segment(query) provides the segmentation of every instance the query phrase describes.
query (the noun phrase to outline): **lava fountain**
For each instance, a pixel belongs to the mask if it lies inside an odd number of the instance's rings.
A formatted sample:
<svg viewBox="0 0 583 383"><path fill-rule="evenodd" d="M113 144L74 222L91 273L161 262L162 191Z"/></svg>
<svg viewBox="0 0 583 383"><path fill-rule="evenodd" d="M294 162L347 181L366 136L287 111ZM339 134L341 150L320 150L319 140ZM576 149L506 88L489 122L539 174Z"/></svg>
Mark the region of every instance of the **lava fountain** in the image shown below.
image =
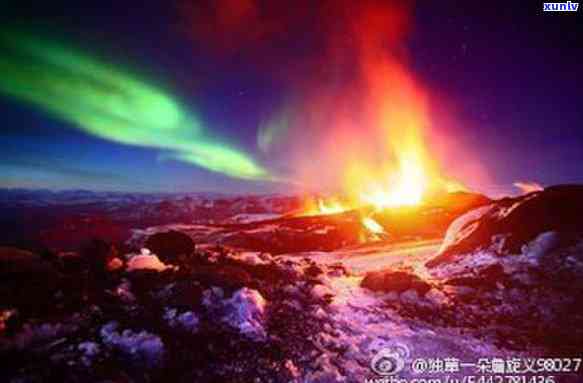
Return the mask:
<svg viewBox="0 0 583 383"><path fill-rule="evenodd" d="M328 36L349 36L351 40L332 38L324 61L351 74L351 79L342 81L341 85L329 87L310 81L301 113L310 117L299 122L323 133L318 137L322 142L300 166L308 176L306 183L323 184L323 170L336 175L335 190L347 201L341 205L345 209L372 205L376 211L394 207L419 205L430 199L432 195L465 189L462 183L445 175L437 155L430 150L430 143L437 133L433 131L429 99L431 94L423 88L413 72L408 69L408 59L403 50L410 26L412 10L407 6L394 2L363 1L358 3L342 2L344 12L332 13L334 21ZM323 208L321 212L326 213L331 209Z"/></svg>
<svg viewBox="0 0 583 383"><path fill-rule="evenodd" d="M280 2L266 2L258 0L219 0L211 7L194 6L186 10L196 43L207 47L219 57L243 62L281 89L277 98L269 101L270 106L260 118L256 140L263 158L281 169L281 178L303 190L327 191L338 198L307 202L306 214L332 214L364 206L373 206L376 210L421 204L435 193L463 189L462 184L446 176L437 155L431 149L440 148L440 155L447 151L434 138L443 136L433 127L429 100L431 95L411 68L407 45L414 22L414 2L397 0L297 0L293 9L281 7Z"/></svg>
<svg viewBox="0 0 583 383"><path fill-rule="evenodd" d="M391 8L384 8L385 17L379 17L378 7L363 8L358 30L367 31L361 35L357 45L362 83L366 100L366 121L373 129L378 148L385 156L373 161L350 163L346 172L344 187L359 204L368 204L380 209L399 206L420 204L428 195L463 187L459 182L451 180L444 176L436 158L429 150L427 142L431 121L428 105L428 95L415 80L413 73L406 68L404 60L398 58L394 51L386 50L387 36L391 31L383 24L396 12Z"/></svg>

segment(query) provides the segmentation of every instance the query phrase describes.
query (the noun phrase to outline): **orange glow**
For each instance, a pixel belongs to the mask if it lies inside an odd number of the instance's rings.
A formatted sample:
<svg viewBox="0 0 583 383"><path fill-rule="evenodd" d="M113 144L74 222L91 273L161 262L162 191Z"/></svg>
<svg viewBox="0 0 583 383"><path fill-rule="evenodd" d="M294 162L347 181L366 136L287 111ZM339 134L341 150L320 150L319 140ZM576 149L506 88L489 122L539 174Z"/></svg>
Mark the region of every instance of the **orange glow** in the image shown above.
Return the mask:
<svg viewBox="0 0 583 383"><path fill-rule="evenodd" d="M340 213L350 207L371 206L378 210L403 206L412 206L421 204L433 194L453 192L467 189L462 183L444 176L437 159L429 150L425 133L431 125L424 94L417 86L408 72L398 63L390 59L374 56L363 63L363 70L367 80L368 98L365 121L374 132L374 140L363 145L351 133L346 137L334 137L332 148L342 146L344 155L339 160L337 156L330 155L338 161L333 167L341 176L341 194L348 199L343 204L333 200L319 200L317 208L320 214Z"/></svg>
<svg viewBox="0 0 583 383"><path fill-rule="evenodd" d="M524 181L519 181L512 184L519 189L520 189L523 194L526 194L539 191L541 191L545 188L536 182Z"/></svg>
<svg viewBox="0 0 583 383"><path fill-rule="evenodd" d="M322 198L319 198L315 200L310 198L305 201L303 211L298 215L303 216L323 215L338 214L346 211L350 209L349 207L341 202L335 198L330 198L326 199Z"/></svg>
<svg viewBox="0 0 583 383"><path fill-rule="evenodd" d="M448 179L444 176L436 159L428 149L425 133L430 126L430 121L426 97L403 66L391 58L377 55L364 50L362 68L369 95L369 107L367 111L369 122L375 128L379 149L386 154L371 161L366 152L356 153L344 172L344 190L357 205L371 205L378 210L392 207L417 205L423 202L429 194L465 190L464 186L457 181Z"/></svg>
<svg viewBox="0 0 583 383"><path fill-rule="evenodd" d="M371 178L367 181L363 180L367 177L367 171L362 170L355 178L359 179L354 185L364 185L364 187L358 187L357 195L359 203L363 205L372 205L378 210L391 207L414 205L421 203L428 183L426 171L424 165L412 156L401 160L397 169L393 171L388 170L377 177Z"/></svg>
<svg viewBox="0 0 583 383"><path fill-rule="evenodd" d="M335 200L324 201L323 199L319 199L318 201L318 205L319 211L323 214L336 214L341 213L347 210L341 203Z"/></svg>
<svg viewBox="0 0 583 383"><path fill-rule="evenodd" d="M381 150L386 155L372 159L367 150L357 145L345 148L348 155L338 165L342 179L341 195L347 198L342 204L336 199L318 200L317 206L307 209L320 214L334 214L353 208L371 206L378 211L389 208L420 205L433 194L467 191L466 187L459 181L444 176L436 158L430 154L423 132L429 124L423 97L406 74L403 72L398 76L391 78L392 88L388 83L384 89L375 82L375 88L379 95L374 96L370 112ZM388 69L392 74L397 69L391 65ZM382 78L375 77L373 81L382 82Z"/></svg>

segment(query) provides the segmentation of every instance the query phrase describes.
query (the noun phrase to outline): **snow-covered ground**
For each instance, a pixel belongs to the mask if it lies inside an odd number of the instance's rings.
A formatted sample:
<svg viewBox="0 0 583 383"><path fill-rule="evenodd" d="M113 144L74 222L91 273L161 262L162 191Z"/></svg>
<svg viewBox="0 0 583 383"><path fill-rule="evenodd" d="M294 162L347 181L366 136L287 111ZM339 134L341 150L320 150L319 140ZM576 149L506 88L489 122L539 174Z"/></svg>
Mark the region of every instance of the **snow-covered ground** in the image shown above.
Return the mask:
<svg viewBox="0 0 583 383"><path fill-rule="evenodd" d="M389 349L393 346L404 346L410 353L399 376L404 378L437 376L410 369L412 362L417 359L438 360L454 359L462 363L475 363L482 358L508 358L522 356L518 353L498 348L492 343L455 329L448 329L405 318L395 311L386 307L385 300L398 298L385 294L374 294L360 286L361 277L339 277L326 280L326 285L333 296L332 302L321 314L324 323L323 331L316 335L316 341L323 351L317 362L327 367L322 371L309 376L307 381L362 381L364 377L375 377L370 365L374 357L383 349ZM457 372L451 371L450 376L461 376L476 373L475 368L468 367Z"/></svg>
<svg viewBox="0 0 583 383"><path fill-rule="evenodd" d="M229 218L226 222L229 223L238 223L242 224L249 223L258 222L275 219L281 217L281 214L273 214L269 213L257 214L249 214L241 213L243 214L238 214Z"/></svg>
<svg viewBox="0 0 583 383"><path fill-rule="evenodd" d="M438 251L441 245L441 241L436 241L428 240L426 241L414 241L394 244L388 243L368 244L348 249L343 249L331 252L311 252L282 255L284 257L295 258L299 256L304 256L323 264L329 264L340 263L354 274L361 275L367 272L381 270L402 263L410 263L421 262L427 259Z"/></svg>

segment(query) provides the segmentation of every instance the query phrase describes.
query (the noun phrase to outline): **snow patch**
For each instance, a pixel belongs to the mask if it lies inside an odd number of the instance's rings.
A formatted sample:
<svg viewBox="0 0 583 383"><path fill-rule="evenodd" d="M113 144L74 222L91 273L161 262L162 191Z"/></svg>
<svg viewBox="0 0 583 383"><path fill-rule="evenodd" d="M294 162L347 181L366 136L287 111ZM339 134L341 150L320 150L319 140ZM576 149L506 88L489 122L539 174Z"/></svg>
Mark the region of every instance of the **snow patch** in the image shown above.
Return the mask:
<svg viewBox="0 0 583 383"><path fill-rule="evenodd" d="M231 326L238 329L240 333L245 335L254 340L266 340L266 332L264 326L266 301L258 291L244 287L233 294L233 297L225 301L226 315L223 320Z"/></svg>
<svg viewBox="0 0 583 383"><path fill-rule="evenodd" d="M328 296L333 296L334 292L328 287L324 285L318 284L312 288L312 289L311 293L314 298L319 299L323 299L327 297Z"/></svg>
<svg viewBox="0 0 583 383"><path fill-rule="evenodd" d="M478 222L480 218L489 213L494 207L494 205L486 205L470 211L460 216L451 223L447 231L439 253L443 253L446 249L462 240L475 231L479 224Z"/></svg>
<svg viewBox="0 0 583 383"><path fill-rule="evenodd" d="M265 253L257 252L238 252L229 256L234 259L235 259L244 263L252 265L263 265L269 263L270 255Z"/></svg>
<svg viewBox="0 0 583 383"><path fill-rule="evenodd" d="M433 277L442 278L451 277L496 264L500 262L500 258L497 256L496 252L491 249L487 249L467 254L463 257L453 262L449 263L441 264L426 271Z"/></svg>
<svg viewBox="0 0 583 383"><path fill-rule="evenodd" d="M123 330L122 332L118 332L119 324L113 320L100 328L100 335L104 343L109 347L117 350L136 360L145 362L148 366L158 365L162 360L164 352L164 345L159 336L149 333L145 331L135 332L129 329Z"/></svg>
<svg viewBox="0 0 583 383"><path fill-rule="evenodd" d="M477 360L481 357L511 355L493 344L452 329L441 329L436 333L430 324L403 318L395 311L385 305L386 294L376 294L360 287L361 277L348 276L331 279L329 284L335 295L333 302L329 306L329 313L326 317L326 323L321 332L315 335L314 341L323 354L313 363L314 371L307 371L307 381L357 381L371 374L370 363L378 350L389 344L403 345L410 350L412 358L438 358L455 357L461 360ZM418 302L419 298L414 290L401 293L401 299ZM443 303L446 297L435 290L428 302ZM401 378L412 378L411 371L403 371Z"/></svg>
<svg viewBox="0 0 583 383"><path fill-rule="evenodd" d="M210 289L203 291L202 296L202 303L205 307L210 308L214 307L221 304L221 300L222 300L224 296L224 292L222 288L218 287L211 287Z"/></svg>
<svg viewBox="0 0 583 383"><path fill-rule="evenodd" d="M122 301L126 303L131 303L136 301L136 296L132 293L131 288L131 284L127 279L123 279L121 283L117 286L113 292L114 295L118 297Z"/></svg>
<svg viewBox="0 0 583 383"><path fill-rule="evenodd" d="M527 244L522 247L522 254L526 255L532 262L538 264L539 259L552 250L557 246L559 242L559 238L557 233L552 231L544 232L538 235L534 240Z"/></svg>
<svg viewBox="0 0 583 383"><path fill-rule="evenodd" d="M79 344L77 348L82 354L81 359L82 363L86 366L90 366L93 362L93 361L99 354L101 350L99 344L91 341L87 341Z"/></svg>
<svg viewBox="0 0 583 383"><path fill-rule="evenodd" d="M179 314L177 309L170 309L166 308L164 318L168 323L170 327L182 329L192 333L195 333L198 329L200 321L197 315L191 311L187 311Z"/></svg>
<svg viewBox="0 0 583 383"><path fill-rule="evenodd" d="M260 214L248 214L242 213L231 217L226 221L229 223L237 223L241 224L252 223L270 220L276 219L282 216L279 214L264 213Z"/></svg>
<svg viewBox="0 0 583 383"><path fill-rule="evenodd" d="M130 271L146 269L158 271L162 271L172 267L167 265L160 261L157 255L151 253L149 249L143 248L140 254L129 254L125 256L129 259L127 268L129 272Z"/></svg>
<svg viewBox="0 0 583 383"><path fill-rule="evenodd" d="M269 233L273 233L279 230L284 229L278 225L271 224L267 224L257 228L248 230L241 231L240 233L249 234ZM237 233L233 233L230 235L237 235Z"/></svg>

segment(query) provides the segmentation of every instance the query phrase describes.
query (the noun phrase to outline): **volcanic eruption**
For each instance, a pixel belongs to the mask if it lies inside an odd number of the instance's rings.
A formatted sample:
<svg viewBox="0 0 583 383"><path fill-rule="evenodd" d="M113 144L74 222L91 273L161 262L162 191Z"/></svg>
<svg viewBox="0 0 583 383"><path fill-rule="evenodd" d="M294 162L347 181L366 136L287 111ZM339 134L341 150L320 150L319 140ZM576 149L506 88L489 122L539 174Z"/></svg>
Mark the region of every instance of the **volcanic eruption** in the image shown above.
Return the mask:
<svg viewBox="0 0 583 383"><path fill-rule="evenodd" d="M186 8L187 25L196 41L208 45L223 60L242 60L245 65L260 68L270 80L282 86L283 93L276 108L265 116L259 128L257 144L271 164L286 163L284 174L279 177L307 189L328 190L340 197L315 203L317 210L325 214L342 211L359 206L372 205L377 209L418 204L430 195L465 189L463 184L446 175L436 154L431 151L429 143L444 131L432 133L431 118L427 92L408 68L407 52L404 46L411 28L412 5L407 2L375 1L323 1L316 4L300 1L296 8L284 10L276 3L247 0L219 2L210 7L194 6ZM282 44L293 45L296 40L301 40L308 46L300 51L283 52L279 49Z"/></svg>

